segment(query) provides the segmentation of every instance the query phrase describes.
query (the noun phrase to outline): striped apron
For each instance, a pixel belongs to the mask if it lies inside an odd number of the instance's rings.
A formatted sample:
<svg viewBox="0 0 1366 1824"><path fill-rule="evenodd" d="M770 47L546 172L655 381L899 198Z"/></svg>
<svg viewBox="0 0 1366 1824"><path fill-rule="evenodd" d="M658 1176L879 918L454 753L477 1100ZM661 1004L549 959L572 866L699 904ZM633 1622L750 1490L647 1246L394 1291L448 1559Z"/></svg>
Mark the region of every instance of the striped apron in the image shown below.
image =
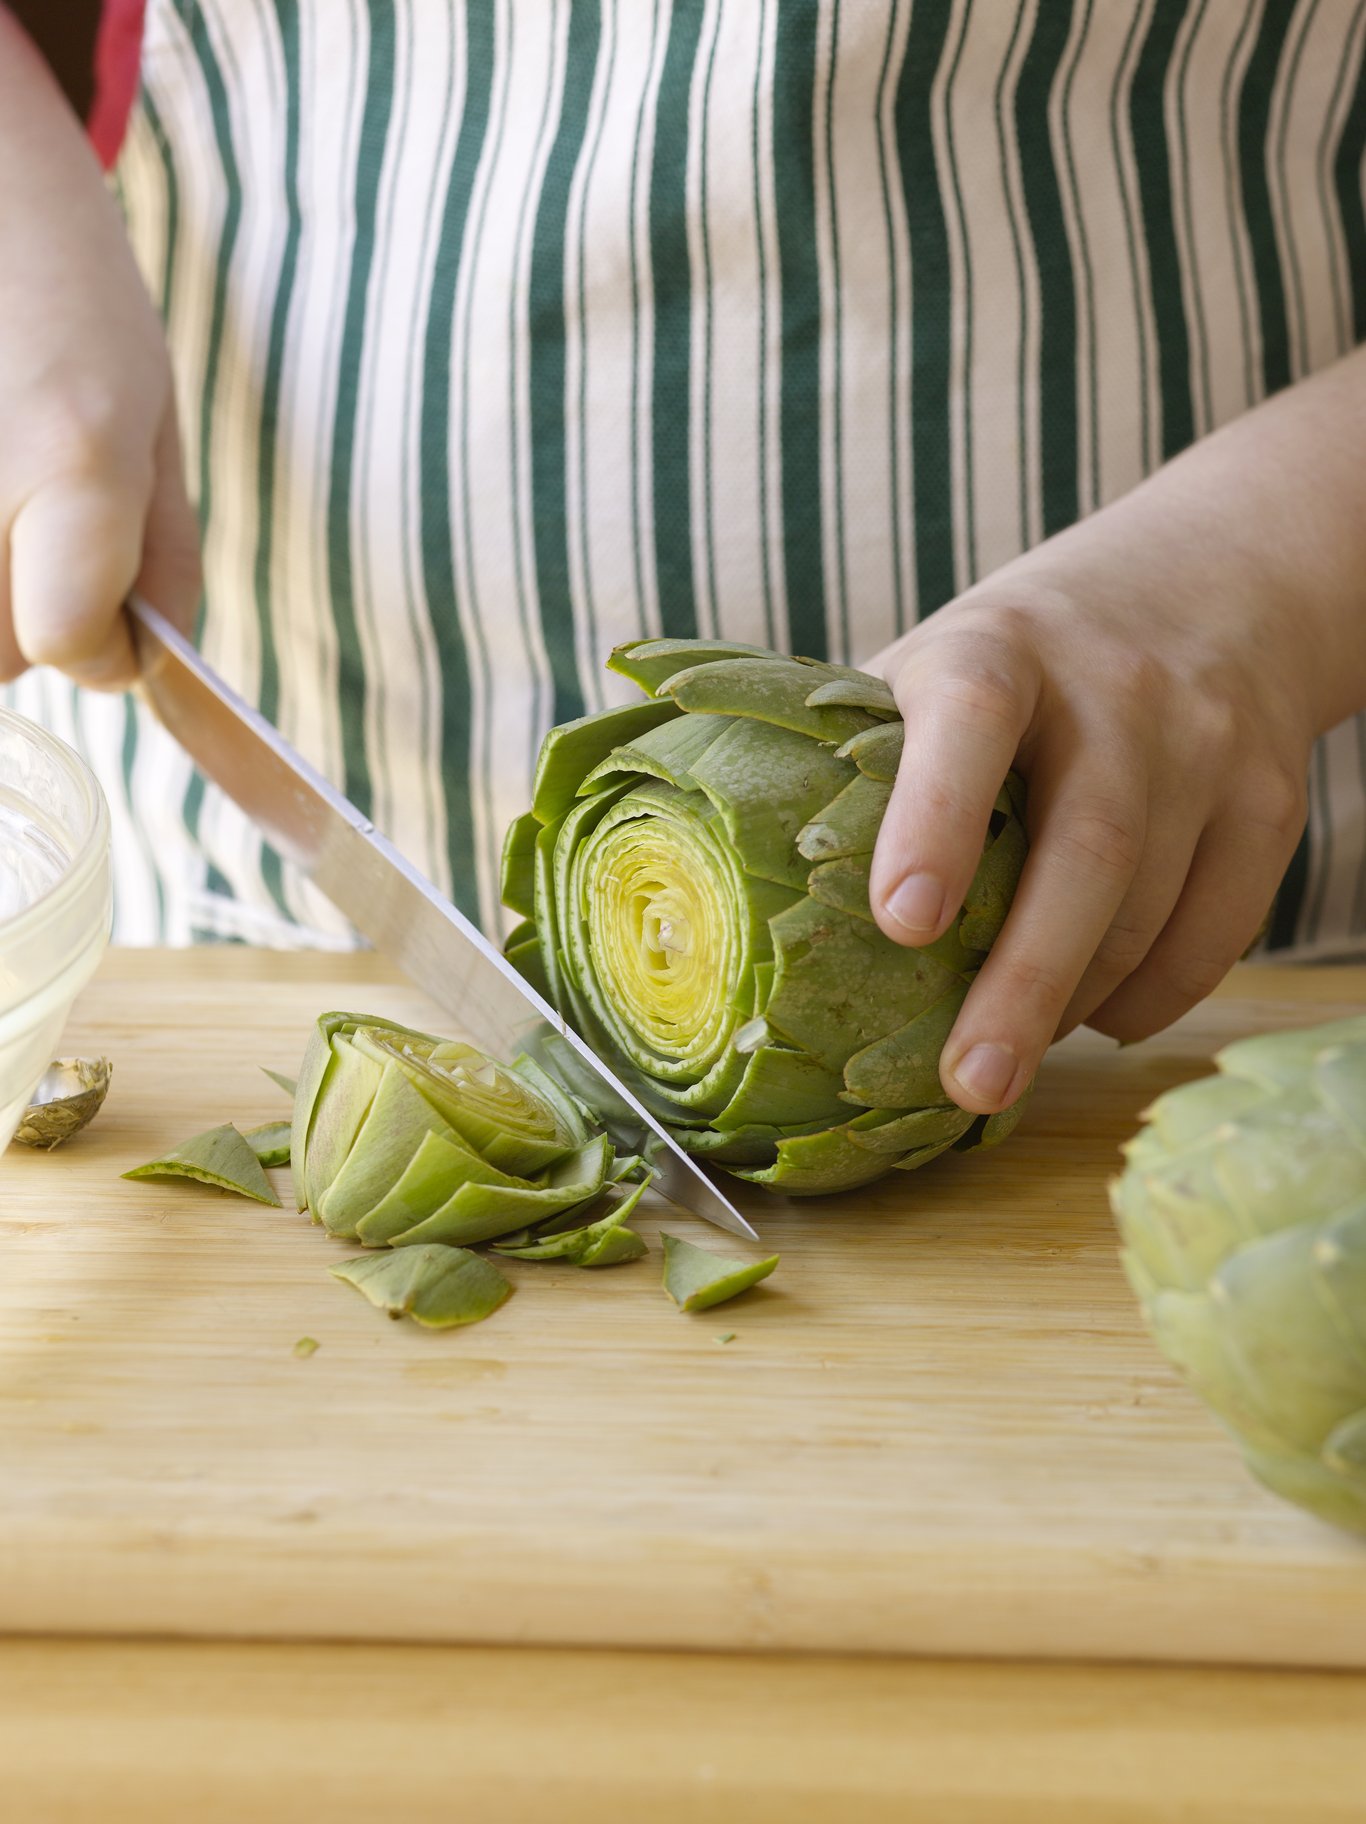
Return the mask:
<svg viewBox="0 0 1366 1824"><path fill-rule="evenodd" d="M537 742L551 723L620 699L601 662L612 644L641 634L720 635L858 663L987 572L1129 488L1183 446L1366 338L1366 0L402 0L150 0L140 94L116 177L139 262L167 321L207 576L199 637L206 656L461 906L495 929L501 833L527 802ZM114 805L119 938L346 946L350 932L128 699L98 699L38 673L3 694L91 755ZM1271 944L1293 956L1366 954L1366 718L1320 741L1312 763L1310 824L1274 911Z"/></svg>

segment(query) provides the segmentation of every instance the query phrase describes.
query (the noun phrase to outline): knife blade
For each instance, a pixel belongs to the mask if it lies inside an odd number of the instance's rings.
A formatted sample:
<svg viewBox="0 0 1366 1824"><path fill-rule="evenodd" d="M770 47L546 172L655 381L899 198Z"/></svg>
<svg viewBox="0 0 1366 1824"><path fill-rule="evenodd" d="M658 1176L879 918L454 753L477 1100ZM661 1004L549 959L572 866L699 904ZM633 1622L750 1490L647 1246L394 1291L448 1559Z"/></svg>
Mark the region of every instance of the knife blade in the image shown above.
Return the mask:
<svg viewBox="0 0 1366 1824"><path fill-rule="evenodd" d="M367 939L453 1014L472 1041L494 1056L505 1056L512 1034L538 1017L556 1028L613 1095L621 1098L660 1143L655 1187L667 1198L728 1232L758 1240L756 1232L715 1183L560 1015L525 981L499 950L358 811L285 741L276 729L214 673L191 644L157 610L134 596L127 605L141 672L140 690L158 718L204 773L244 810L276 849L303 871Z"/></svg>

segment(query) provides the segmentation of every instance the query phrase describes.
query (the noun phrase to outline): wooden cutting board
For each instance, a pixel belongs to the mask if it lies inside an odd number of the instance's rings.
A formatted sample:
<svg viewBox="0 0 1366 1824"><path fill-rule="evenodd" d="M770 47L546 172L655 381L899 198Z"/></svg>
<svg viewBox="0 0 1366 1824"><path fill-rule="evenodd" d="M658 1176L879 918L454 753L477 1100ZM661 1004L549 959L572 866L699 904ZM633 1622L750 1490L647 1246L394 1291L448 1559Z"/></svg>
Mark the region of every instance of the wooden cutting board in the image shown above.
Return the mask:
<svg viewBox="0 0 1366 1824"><path fill-rule="evenodd" d="M90 1132L51 1156L10 1149L0 1176L0 1630L147 1632L1268 1662L1366 1667L1366 1550L1260 1491L1218 1428L1148 1346L1118 1267L1103 1185L1140 1107L1236 1034L1339 1015L1366 1006L1366 972L1241 970L1224 993L1164 1037L1127 1052L1078 1034L1049 1058L1028 1123L1008 1146L821 1204L746 1203L783 1265L767 1286L711 1314L680 1315L659 1289L659 1225L730 1253L740 1245L657 1205L642 1226L654 1250L645 1262L601 1273L515 1262L516 1296L487 1324L441 1335L390 1322L325 1270L351 1251L299 1217L191 1186L125 1182L120 1171L227 1117L249 1126L285 1111L258 1064L293 1070L315 1013L348 1004L421 1024L450 1022L374 960L223 951L112 954L73 1018L67 1048L109 1053L117 1070L106 1111Z"/></svg>

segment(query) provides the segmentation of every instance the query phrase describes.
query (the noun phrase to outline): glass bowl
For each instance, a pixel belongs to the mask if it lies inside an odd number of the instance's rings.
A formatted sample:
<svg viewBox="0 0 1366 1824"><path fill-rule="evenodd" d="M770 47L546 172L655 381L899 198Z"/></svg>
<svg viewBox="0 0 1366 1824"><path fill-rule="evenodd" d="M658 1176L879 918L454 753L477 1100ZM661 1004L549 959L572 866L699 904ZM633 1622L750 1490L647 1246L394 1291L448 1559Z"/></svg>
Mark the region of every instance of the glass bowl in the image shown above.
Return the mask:
<svg viewBox="0 0 1366 1824"><path fill-rule="evenodd" d="M55 1055L71 1005L93 973L109 941L112 905L109 811L99 786L82 761L61 741L13 713L0 709L0 1153L5 1149L39 1079Z"/></svg>

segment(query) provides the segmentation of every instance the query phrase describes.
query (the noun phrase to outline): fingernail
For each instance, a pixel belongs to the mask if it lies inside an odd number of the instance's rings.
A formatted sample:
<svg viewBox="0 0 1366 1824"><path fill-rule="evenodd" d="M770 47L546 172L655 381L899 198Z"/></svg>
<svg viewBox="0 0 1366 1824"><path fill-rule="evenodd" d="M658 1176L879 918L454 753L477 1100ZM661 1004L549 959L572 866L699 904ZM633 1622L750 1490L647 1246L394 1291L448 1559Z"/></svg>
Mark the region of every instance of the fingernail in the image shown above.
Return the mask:
<svg viewBox="0 0 1366 1824"><path fill-rule="evenodd" d="M891 918L913 936L927 936L937 931L942 917L944 901L944 890L940 882L930 874L920 873L905 877L886 898L886 911Z"/></svg>
<svg viewBox="0 0 1366 1824"><path fill-rule="evenodd" d="M952 1073L957 1083L975 1099L988 1102L999 1102L1009 1089L1017 1068L1017 1060L1009 1050L997 1044L977 1044L966 1053Z"/></svg>

